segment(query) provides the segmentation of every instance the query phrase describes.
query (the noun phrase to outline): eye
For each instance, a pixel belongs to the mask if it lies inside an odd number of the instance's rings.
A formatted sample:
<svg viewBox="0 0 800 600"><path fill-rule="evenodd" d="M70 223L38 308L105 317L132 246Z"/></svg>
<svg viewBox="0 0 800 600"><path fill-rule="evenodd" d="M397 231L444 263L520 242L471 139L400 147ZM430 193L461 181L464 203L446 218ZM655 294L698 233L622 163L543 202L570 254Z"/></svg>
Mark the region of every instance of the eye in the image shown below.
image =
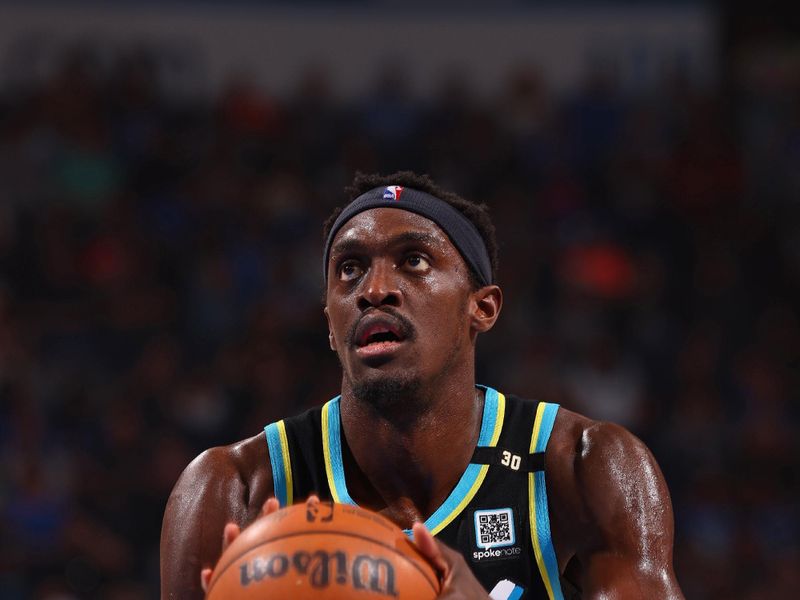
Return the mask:
<svg viewBox="0 0 800 600"><path fill-rule="evenodd" d="M351 281L360 277L363 272L362 268L355 260L348 260L341 264L338 269L339 275L339 279L342 281Z"/></svg>
<svg viewBox="0 0 800 600"><path fill-rule="evenodd" d="M426 272L430 268L430 264L428 260L424 257L418 254L412 254L405 258L404 264L412 271L415 272Z"/></svg>

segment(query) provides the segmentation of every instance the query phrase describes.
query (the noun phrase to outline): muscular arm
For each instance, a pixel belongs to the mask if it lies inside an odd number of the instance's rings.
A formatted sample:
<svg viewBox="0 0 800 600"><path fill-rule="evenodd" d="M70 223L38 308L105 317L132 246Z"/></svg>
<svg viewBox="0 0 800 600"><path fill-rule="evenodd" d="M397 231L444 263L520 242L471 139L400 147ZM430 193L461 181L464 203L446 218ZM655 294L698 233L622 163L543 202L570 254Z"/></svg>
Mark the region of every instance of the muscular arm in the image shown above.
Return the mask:
<svg viewBox="0 0 800 600"><path fill-rule="evenodd" d="M272 479L264 436L256 436L238 444L226 447L213 448L202 453L183 471L170 496L163 519L160 548L161 574L161 599L202 599L204 595L200 583L200 572L203 567L213 567L221 554L223 530L226 523L233 522L243 527L255 518L266 497L272 493Z"/></svg>
<svg viewBox="0 0 800 600"><path fill-rule="evenodd" d="M674 531L672 508L666 484L655 460L644 444L623 428L609 423L595 423L584 429L575 462L576 489L587 518L587 531L575 549L579 565L584 599L603 600L619 599L624 600L645 599L678 600L683 598L672 567L672 555Z"/></svg>

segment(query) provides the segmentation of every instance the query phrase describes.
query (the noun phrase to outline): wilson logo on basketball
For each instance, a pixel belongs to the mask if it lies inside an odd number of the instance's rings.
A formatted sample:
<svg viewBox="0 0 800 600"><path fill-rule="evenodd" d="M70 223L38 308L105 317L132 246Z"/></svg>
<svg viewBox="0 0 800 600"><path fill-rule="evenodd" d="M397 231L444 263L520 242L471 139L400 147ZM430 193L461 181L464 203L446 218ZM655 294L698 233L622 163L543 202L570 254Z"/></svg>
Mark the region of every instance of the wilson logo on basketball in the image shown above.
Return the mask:
<svg viewBox="0 0 800 600"><path fill-rule="evenodd" d="M355 506L322 502L311 502L294 505L260 517L245 529L224 551L213 571L206 600L262 600L266 598L349 600L357 597L362 600L435 600L442 587L436 571L397 525L378 514Z"/></svg>
<svg viewBox="0 0 800 600"><path fill-rule="evenodd" d="M298 551L290 556L284 553L277 553L264 557L257 557L240 565L240 581L242 588L266 579L278 579L288 576L305 578L312 588L318 589L327 588L333 584L348 585L357 590L364 590L391 597L397 597L394 567L390 561L365 554L350 556L344 551L322 552Z"/></svg>

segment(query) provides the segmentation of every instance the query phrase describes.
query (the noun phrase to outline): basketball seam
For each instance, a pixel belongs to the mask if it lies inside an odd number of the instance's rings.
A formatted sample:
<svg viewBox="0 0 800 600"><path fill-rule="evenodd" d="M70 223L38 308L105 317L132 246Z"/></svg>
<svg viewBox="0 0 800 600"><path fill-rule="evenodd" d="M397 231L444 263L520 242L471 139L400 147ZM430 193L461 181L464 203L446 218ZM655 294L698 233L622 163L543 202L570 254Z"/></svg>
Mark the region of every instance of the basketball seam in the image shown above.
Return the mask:
<svg viewBox="0 0 800 600"><path fill-rule="evenodd" d="M435 593L439 593L431 579L413 560L402 552L385 543L379 542L369 537L348 531L336 530L328 531L310 531L285 534L263 540L241 552L233 558L221 569L215 571L221 573L226 570L235 562L252 550L266 544L285 538L312 535L319 535L336 534L363 539L387 549L400 556L420 572ZM221 575L215 574L209 586L206 597L210 596L212 590Z"/></svg>

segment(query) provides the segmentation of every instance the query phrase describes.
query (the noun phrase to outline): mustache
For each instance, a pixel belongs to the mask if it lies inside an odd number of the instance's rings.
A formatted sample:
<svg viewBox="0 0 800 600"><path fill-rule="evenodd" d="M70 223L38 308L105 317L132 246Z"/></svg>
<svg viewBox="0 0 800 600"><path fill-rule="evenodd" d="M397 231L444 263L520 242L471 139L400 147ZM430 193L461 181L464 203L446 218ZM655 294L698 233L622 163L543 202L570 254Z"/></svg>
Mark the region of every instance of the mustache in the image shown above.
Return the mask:
<svg viewBox="0 0 800 600"><path fill-rule="evenodd" d="M360 323L365 317L371 317L377 313L385 314L391 317L393 321L399 325L399 329L401 334L404 339L409 340L413 339L416 335L416 329L410 320L395 310L391 307L385 307L380 309L374 309L365 313L362 317L355 321L347 332L346 339L346 343L351 346L356 345L356 333Z"/></svg>

